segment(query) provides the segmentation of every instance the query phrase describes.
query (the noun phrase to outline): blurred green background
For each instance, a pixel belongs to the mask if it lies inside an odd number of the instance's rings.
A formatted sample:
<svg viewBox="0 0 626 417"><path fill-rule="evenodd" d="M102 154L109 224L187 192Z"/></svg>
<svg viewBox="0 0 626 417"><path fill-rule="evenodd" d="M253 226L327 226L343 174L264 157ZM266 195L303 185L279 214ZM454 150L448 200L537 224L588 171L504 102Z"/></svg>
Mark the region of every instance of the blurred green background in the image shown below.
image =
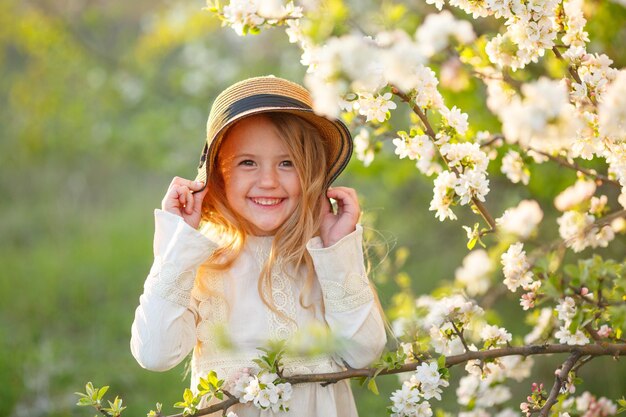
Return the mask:
<svg viewBox="0 0 626 417"><path fill-rule="evenodd" d="M125 415L142 415L160 400L168 413L189 382L182 378L183 366L162 374L145 371L136 364L129 351L130 327L144 280L152 261L153 213L173 176L193 177L204 138L205 123L212 99L224 87L247 76L273 74L301 82L305 69L299 63L300 53L281 30L266 30L259 36L240 38L205 10L202 1L104 1L100 0L32 1L4 0L0 4L0 372L0 416L88 416L94 412L75 407L76 395L88 380L98 386L111 385L110 395L121 395L128 407ZM478 221L467 209L458 209L459 221L440 224L427 209L432 195L430 180L420 177L410 161L399 161L389 152L382 152L368 169L354 158L340 183L358 188L368 224L380 232L379 241L389 243L392 258L396 248L406 248L411 256L403 269L410 275L412 294L422 294L449 280L465 255L465 235L460 226ZM494 163L488 207L496 217L523 198L537 198L546 212L544 236L557 236L550 198L575 180L575 174L547 164L534 169L530 189L514 186L497 176L499 162ZM593 51L606 51L621 69L626 59L624 8L614 3L591 1L590 29ZM412 32L430 7L420 2L355 2L346 9L362 26L401 27ZM626 367L605 357L584 368L585 389L615 398L626 392ZM468 112L477 129L498 130L497 122L483 110L484 91L473 81L465 92L446 93L447 100ZM381 398L354 386L360 411L363 417L387 415L388 395L397 385L396 377L385 377L380 380ZM523 335L531 328L522 322L516 298L508 295L499 300L502 323ZM385 306L389 306L398 287L382 266L374 274ZM551 384L553 367L537 366L535 380ZM609 250L621 260L626 247L621 236ZM522 400L530 382L517 386L514 406ZM444 406L453 411L454 389L445 394ZM482 30L493 28L493 21L484 20Z"/></svg>

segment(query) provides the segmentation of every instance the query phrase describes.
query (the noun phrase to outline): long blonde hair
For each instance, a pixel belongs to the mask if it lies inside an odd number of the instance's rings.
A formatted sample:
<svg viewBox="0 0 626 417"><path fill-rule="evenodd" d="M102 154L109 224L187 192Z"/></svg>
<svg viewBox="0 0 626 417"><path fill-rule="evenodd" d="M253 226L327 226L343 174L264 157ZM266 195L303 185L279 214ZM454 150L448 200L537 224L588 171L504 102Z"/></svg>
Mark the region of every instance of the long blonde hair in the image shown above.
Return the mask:
<svg viewBox="0 0 626 417"><path fill-rule="evenodd" d="M306 249L307 242L319 233L321 204L321 197L325 190L327 166L325 146L317 129L311 124L298 116L286 113L264 113L262 116L267 118L273 124L278 135L284 143L298 173L301 189L301 197L292 214L277 230L267 260L262 268L258 285L259 294L264 304L274 312L284 317L277 309L271 296L272 283L271 279L272 271L279 264L284 268L282 272L286 273L287 269L296 271L304 265L306 272L305 283L299 300L301 305L306 308L312 307L309 299L315 278L313 262ZM196 286L203 294L212 294L203 279L207 274L223 272L229 269L240 255L251 227L246 220L237 214L229 205L226 196L224 180L219 169L219 151L218 160L212 170L207 182L210 192L206 194L202 206L202 223L208 223L223 239L222 244L201 267L196 277Z"/></svg>

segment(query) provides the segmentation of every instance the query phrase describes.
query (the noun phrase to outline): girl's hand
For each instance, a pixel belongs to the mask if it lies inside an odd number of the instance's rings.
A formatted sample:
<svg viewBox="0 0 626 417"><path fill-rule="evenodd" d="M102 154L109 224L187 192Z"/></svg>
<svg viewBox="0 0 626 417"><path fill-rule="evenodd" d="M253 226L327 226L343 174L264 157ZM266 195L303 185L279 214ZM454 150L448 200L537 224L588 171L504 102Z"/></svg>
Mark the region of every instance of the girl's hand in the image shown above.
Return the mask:
<svg viewBox="0 0 626 417"><path fill-rule="evenodd" d="M192 191L200 190L204 184L201 182L197 182L178 177L174 177L162 201L162 210L180 216L190 226L197 230L200 222L202 203L204 197L208 191L208 186L203 191L192 194Z"/></svg>
<svg viewBox="0 0 626 417"><path fill-rule="evenodd" d="M326 196L322 196L322 210L321 217L320 234L324 247L330 247L347 235L351 233L356 229L356 225L360 216L360 209L356 192L354 189L346 187L335 187L328 189ZM337 202L337 213L334 213L328 198L334 198Z"/></svg>

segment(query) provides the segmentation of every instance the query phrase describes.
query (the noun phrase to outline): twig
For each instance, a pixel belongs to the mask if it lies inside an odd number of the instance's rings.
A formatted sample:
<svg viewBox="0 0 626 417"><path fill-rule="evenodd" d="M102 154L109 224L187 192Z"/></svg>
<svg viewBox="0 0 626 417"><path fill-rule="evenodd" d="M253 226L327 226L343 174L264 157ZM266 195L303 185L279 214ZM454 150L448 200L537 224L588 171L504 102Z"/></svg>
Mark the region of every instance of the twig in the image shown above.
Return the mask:
<svg viewBox="0 0 626 417"><path fill-rule="evenodd" d="M570 162L563 158L551 155L551 154L528 147L527 149L534 152L544 156L562 166L582 173L586 175L594 178L599 181L621 188L621 186L619 182L611 179L604 175L598 173L594 170L592 170L582 167L574 162Z"/></svg>
<svg viewBox="0 0 626 417"><path fill-rule="evenodd" d="M568 66L567 64L569 74L570 74L575 81L579 84L583 84L575 68L568 64ZM565 59L555 45L552 49L552 50L557 58L560 60L565 61ZM594 106L597 106L597 100L592 96L588 95L589 100L591 101Z"/></svg>
<svg viewBox="0 0 626 417"><path fill-rule="evenodd" d="M595 357L591 356L587 356L582 359L574 366L570 372L572 372L576 373L578 370L592 359Z"/></svg>
<svg viewBox="0 0 626 417"><path fill-rule="evenodd" d="M470 352L470 350L465 340L462 332L460 331L452 320L448 321L452 324L453 329L455 333L459 338L464 347L466 352Z"/></svg>
<svg viewBox="0 0 626 417"><path fill-rule="evenodd" d="M574 351L563 364L560 370L557 370L555 378L555 382L546 401L539 414L539 417L547 417L550 409L556 402L560 391L563 385L567 380L569 372L576 363L582 354L578 351Z"/></svg>
<svg viewBox="0 0 626 417"><path fill-rule="evenodd" d="M395 87L392 87L392 93L396 95L406 102L423 123L426 133L434 143L436 140L436 135L427 118L423 111L416 104L412 103L410 97ZM490 227L491 231L495 231L496 227L495 221L487 209L481 201L472 196L471 200L473 204ZM449 162L441 152L438 146L436 146L439 154L442 159L451 171L458 175L458 169L449 166Z"/></svg>
<svg viewBox="0 0 626 417"><path fill-rule="evenodd" d="M193 416L199 416L206 415L220 411L224 411L236 404L239 403L239 399L233 396L226 400L203 409L199 409ZM183 417L183 413L178 413L180 414L175 414L166 417Z"/></svg>

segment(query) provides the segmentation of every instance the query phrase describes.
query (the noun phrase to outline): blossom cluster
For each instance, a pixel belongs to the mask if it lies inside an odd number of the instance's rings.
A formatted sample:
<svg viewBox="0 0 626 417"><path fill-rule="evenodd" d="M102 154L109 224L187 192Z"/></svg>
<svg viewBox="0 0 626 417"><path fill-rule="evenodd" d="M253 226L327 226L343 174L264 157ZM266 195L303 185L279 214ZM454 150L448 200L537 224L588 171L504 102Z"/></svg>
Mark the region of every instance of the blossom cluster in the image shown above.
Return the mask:
<svg viewBox="0 0 626 417"><path fill-rule="evenodd" d="M489 191L489 182L486 171L489 161L487 155L482 151L477 143L464 142L460 143L447 143L445 136L437 141L440 146L440 152L446 159L451 170L442 171L434 182L434 190L429 209L436 212L436 216L441 222L447 218L454 220L456 216L450 207L457 203L465 205L474 199L484 202L486 195ZM460 113L456 107L446 113L442 111L450 126L460 133L467 129L466 117L461 117Z"/></svg>
<svg viewBox="0 0 626 417"><path fill-rule="evenodd" d="M450 384L440 373L437 362L434 361L430 362L424 362L417 366L416 371L402 384L402 388L393 392L391 396L392 406L388 407L392 417L430 417L433 413L430 404L427 400L434 398L441 400L442 387L446 387Z"/></svg>
<svg viewBox="0 0 626 417"><path fill-rule="evenodd" d="M521 183L525 185L528 185L530 178L530 174L528 169L525 165L523 160L520 154L513 150L509 150L502 160L501 172L506 175L509 180L513 183Z"/></svg>
<svg viewBox="0 0 626 417"><path fill-rule="evenodd" d="M569 411L561 412L558 417L570 417L570 413L575 415L579 415L583 417L606 417L616 415L618 412L617 405L610 400L604 397L597 398L596 396L585 390L580 396L566 399L563 403L561 408Z"/></svg>
<svg viewBox="0 0 626 417"><path fill-rule="evenodd" d="M574 299L571 297L565 297L554 310L558 313L558 318L562 323L559 329L555 334L555 337L558 338L560 343L565 343L571 345L583 345L589 343L589 339L582 330L578 329L571 330L572 319L575 317L577 308Z"/></svg>
<svg viewBox="0 0 626 417"><path fill-rule="evenodd" d="M289 410L289 404L292 394L292 387L290 383L285 382L281 382L279 377L276 373L262 372L255 374L246 368L241 371L240 375L232 382L230 392L242 403L247 403L251 402L256 408L263 410L271 410L274 412Z"/></svg>
<svg viewBox="0 0 626 417"><path fill-rule="evenodd" d="M537 292L541 285L541 280L534 280L534 274L532 273L530 264L527 258L526 253L523 249L523 243L517 242L510 246L506 252L502 254L501 261L505 278L503 282L511 292L516 292L519 287L527 292L520 297L520 304L525 311L534 307L537 296Z"/></svg>
<svg viewBox="0 0 626 417"><path fill-rule="evenodd" d="M456 269L455 274L455 281L466 291L469 296L474 296L481 295L487 292L491 284L490 276L494 269L494 265L486 251L481 249L471 251L463 260L462 266Z"/></svg>
<svg viewBox="0 0 626 417"><path fill-rule="evenodd" d="M519 382L529 377L534 363L533 359L519 356L506 356L490 362L482 362L478 360L472 360L467 362L465 369L468 373L466 376L462 377L456 390L457 400L460 405L467 406L473 405L473 415L490 415L487 410L491 407L499 407L513 397L511 391L504 383L509 379L513 379Z"/></svg>
<svg viewBox="0 0 626 417"><path fill-rule="evenodd" d="M437 154L437 149L433 143L427 135L417 133L412 135L400 130L398 133L399 137L392 140L395 147L395 152L400 159L407 158L411 160L415 160L417 169L425 175L429 176L435 173L441 172L441 166L434 160Z"/></svg>
<svg viewBox="0 0 626 417"><path fill-rule="evenodd" d="M285 6L281 0L231 0L229 4L223 7L222 11L223 25L229 25L235 30L238 35L244 35L251 31L257 31L259 27L265 24L275 24L286 19L296 19L302 17L302 8L294 6L293 2L289 2Z"/></svg>
<svg viewBox="0 0 626 417"><path fill-rule="evenodd" d="M537 202L533 200L523 200L516 207L507 209L500 218L496 219L496 223L502 232L513 235L522 240L529 238L533 233L543 218L543 212Z"/></svg>
<svg viewBox="0 0 626 417"><path fill-rule="evenodd" d="M459 294L437 299L428 296L419 297L416 301L417 308L428 312L419 319L418 325L430 334L430 343L435 351L443 355L453 355L462 353L465 349L457 331L461 331L466 328L474 327L482 317L484 313L483 309L477 305L473 300L468 300Z"/></svg>
<svg viewBox="0 0 626 417"><path fill-rule="evenodd" d="M599 218L604 212L608 200L606 196L594 197L596 189L595 181L579 180L574 184L563 191L555 198L554 202L557 209L565 213L556 220L559 225L559 233L565 244L575 252L580 252L588 247L606 247L616 236L611 225L605 225L601 227L596 225L596 214Z"/></svg>
<svg viewBox="0 0 626 417"><path fill-rule="evenodd" d="M476 2L468 0L450 0L449 4L465 11L474 18L492 16L505 19L506 31L493 37L487 44L486 51L491 61L501 67L509 67L514 70L522 68L531 62L536 62L544 54L546 49L553 48L559 35L563 44L569 47L566 55L573 56L580 54L589 40L588 35L584 28L586 21L582 13L582 0L568 0L561 2L554 0L538 2L526 2L519 0L512 0L504 2L496 0L489 0L482 2ZM441 10L444 4L444 0L426 0Z"/></svg>
<svg viewBox="0 0 626 417"><path fill-rule="evenodd" d="M312 93L315 112L329 116L337 117L341 108L345 110L356 110L370 120L384 121L385 111L394 107L379 91L385 86L392 85L406 92L414 91L416 105L425 108L443 109L443 99L436 89L437 81L432 70L424 65L432 55L445 49L452 39L459 43L471 43L476 37L469 22L456 20L448 10L436 15L429 15L413 37L401 30L379 32L374 38L354 33L331 38L323 45L316 45L303 33L299 20L289 20L287 32L291 42L298 43L303 51L301 63L307 67L305 83ZM344 98L350 93L358 94L359 100L353 101L357 106L347 106ZM374 108L383 108L383 113L370 108L373 100Z"/></svg>

